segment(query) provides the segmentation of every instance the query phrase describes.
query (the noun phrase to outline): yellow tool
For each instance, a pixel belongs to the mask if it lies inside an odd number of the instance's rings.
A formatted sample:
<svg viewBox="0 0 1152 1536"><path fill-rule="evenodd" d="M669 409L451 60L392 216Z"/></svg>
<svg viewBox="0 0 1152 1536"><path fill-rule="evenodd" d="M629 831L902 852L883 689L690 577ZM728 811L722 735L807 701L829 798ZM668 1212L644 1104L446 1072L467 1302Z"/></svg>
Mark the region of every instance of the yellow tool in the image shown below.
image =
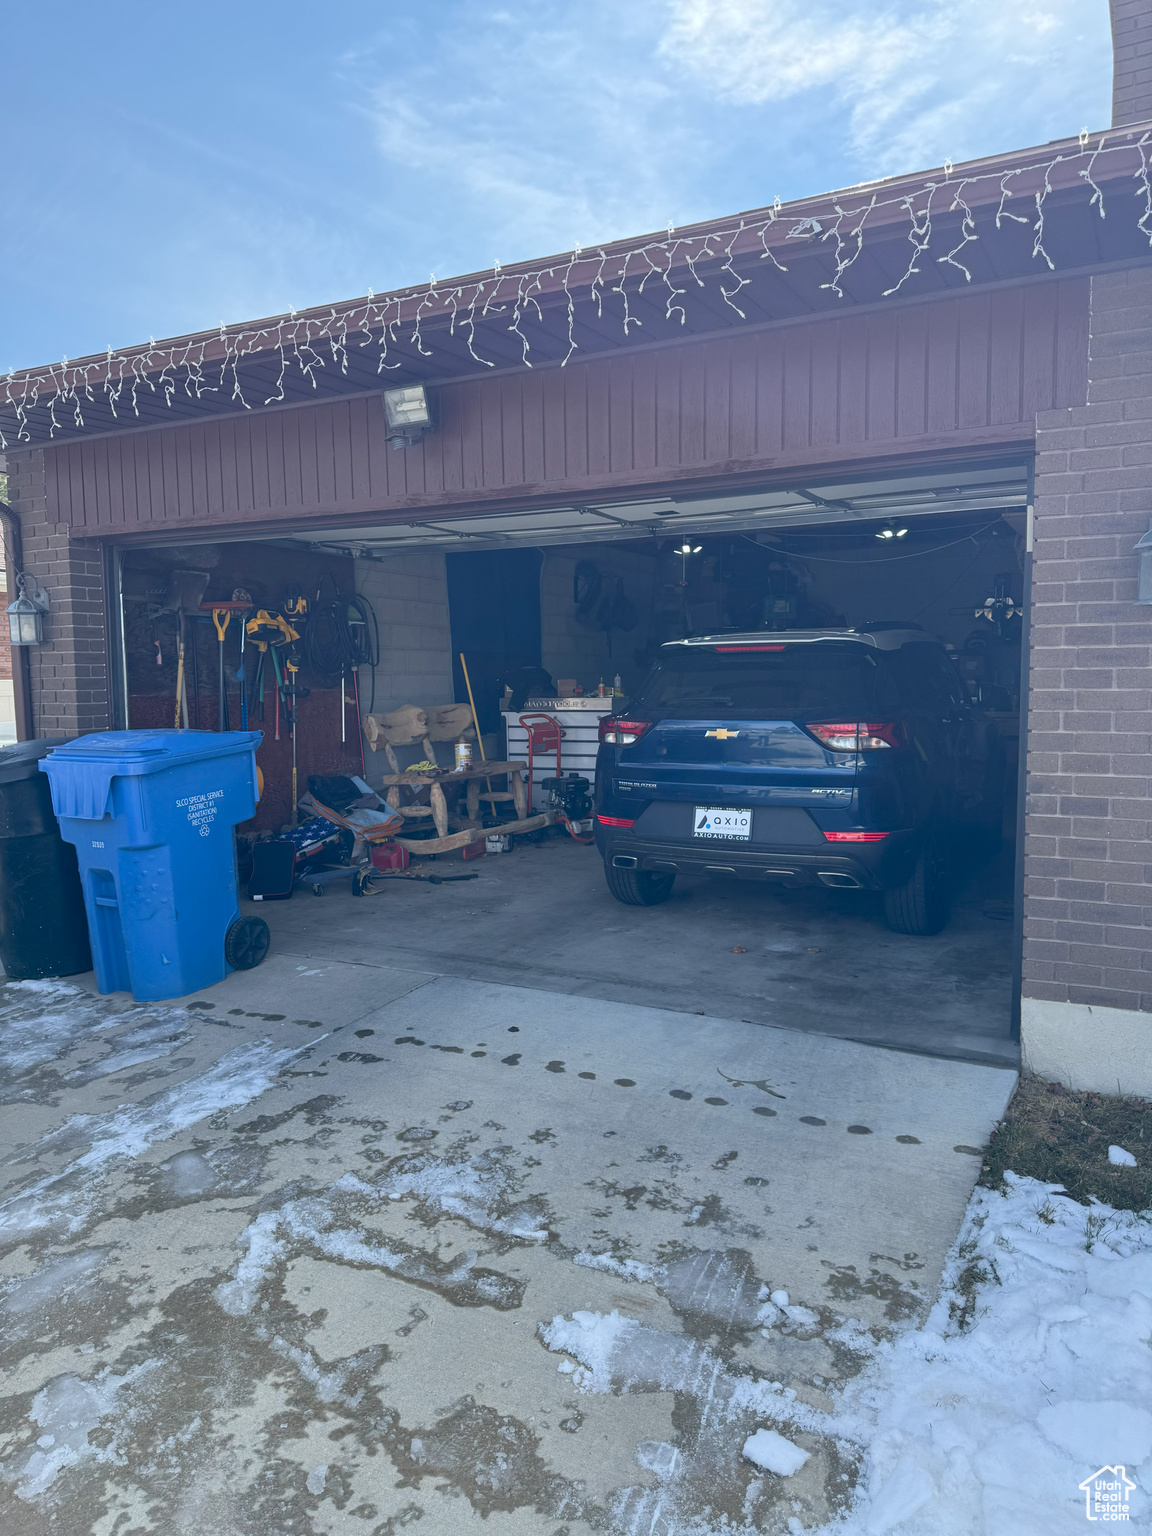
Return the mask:
<svg viewBox="0 0 1152 1536"><path fill-rule="evenodd" d="M230 623L231 611L228 607L213 607L210 612L218 637L218 728L222 733L228 729L226 684L225 671L225 638Z"/></svg>
<svg viewBox="0 0 1152 1536"><path fill-rule="evenodd" d="M225 638L233 612L243 614L250 609L251 603L234 599L227 601L210 601L201 603L201 612L210 612L218 638L219 731L228 730L227 700L225 670Z"/></svg>
<svg viewBox="0 0 1152 1536"><path fill-rule="evenodd" d="M467 690L481 761L487 762L477 715L466 661L464 653L460 653L460 659ZM485 781L489 795L492 793L491 778L486 776ZM531 799L531 783L529 783L529 796ZM488 802L491 808L492 802Z"/></svg>
<svg viewBox="0 0 1152 1536"><path fill-rule="evenodd" d="M284 617L281 613L260 609L246 624L247 635L253 638L259 648L263 650L269 642L278 646L290 644L300 639L300 634Z"/></svg>

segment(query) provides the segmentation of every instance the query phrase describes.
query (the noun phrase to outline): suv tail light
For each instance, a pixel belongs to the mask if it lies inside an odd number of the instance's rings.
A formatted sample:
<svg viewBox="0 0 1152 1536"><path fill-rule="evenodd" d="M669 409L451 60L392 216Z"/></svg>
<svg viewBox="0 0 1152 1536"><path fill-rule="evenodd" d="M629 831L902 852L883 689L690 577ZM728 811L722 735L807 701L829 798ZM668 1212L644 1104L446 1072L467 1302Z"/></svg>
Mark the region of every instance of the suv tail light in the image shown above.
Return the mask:
<svg viewBox="0 0 1152 1536"><path fill-rule="evenodd" d="M617 745L631 745L651 728L652 722L606 716L599 721L599 742Z"/></svg>
<svg viewBox="0 0 1152 1536"><path fill-rule="evenodd" d="M899 728L895 722L842 722L838 723L808 723L806 729L829 749L840 751L858 751L884 749L902 745Z"/></svg>
<svg viewBox="0 0 1152 1536"><path fill-rule="evenodd" d="M824 831L823 835L827 841L866 843L877 842L886 838L889 834L885 831L880 832L864 831Z"/></svg>

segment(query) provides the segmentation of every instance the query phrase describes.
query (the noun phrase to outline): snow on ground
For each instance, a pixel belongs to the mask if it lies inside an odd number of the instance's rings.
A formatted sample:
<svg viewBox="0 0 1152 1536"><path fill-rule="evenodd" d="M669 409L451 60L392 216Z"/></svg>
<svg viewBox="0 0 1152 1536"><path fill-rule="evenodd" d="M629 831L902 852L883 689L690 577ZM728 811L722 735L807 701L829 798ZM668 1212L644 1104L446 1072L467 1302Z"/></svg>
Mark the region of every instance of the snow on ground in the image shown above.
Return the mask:
<svg viewBox="0 0 1152 1536"><path fill-rule="evenodd" d="M688 1390L731 1424L752 1407L768 1434L750 1436L743 1448L766 1451L761 1464L782 1476L771 1455L788 1443L772 1425L809 1431L857 1453L861 1473L854 1503L847 1515L821 1528L831 1536L1055 1536L1085 1529L1085 1497L1079 1485L1102 1467L1122 1467L1132 1482L1131 1525L1146 1529L1152 1502L1152 1216L1079 1205L1052 1186L1009 1174L1004 1191L977 1190L945 1272L940 1297L924 1326L881 1344L826 1417L770 1387L730 1375L707 1350L619 1315L582 1312L554 1319L540 1330L547 1347L575 1357L559 1364L581 1391ZM658 1494L666 1530L678 1531L675 1471Z"/></svg>
<svg viewBox="0 0 1152 1536"><path fill-rule="evenodd" d="M1138 1486L1132 1497L1131 1522L1139 1528L1152 1511L1152 1230L1152 1214L1120 1213L1102 1205L1080 1206L1055 1187L1008 1174L1004 1193L977 1189L947 1267L939 1300L924 1327L883 1346L872 1365L847 1389L837 1409L837 1428L867 1448L860 1503L843 1535L883 1536L890 1531L916 1532L916 1536L1000 1536L1052 1536L1085 1529L1085 1501L1078 1485L1104 1465L1122 1464Z"/></svg>
<svg viewBox="0 0 1152 1536"><path fill-rule="evenodd" d="M18 1081L36 1069L59 1058L92 1032L110 1030L141 1016L144 1010L131 1006L125 1011L68 983L52 979L9 982L3 988L4 1003L0 1007L0 1077L7 1093L19 1092Z"/></svg>
<svg viewBox="0 0 1152 1536"><path fill-rule="evenodd" d="M19 1152L21 1162L54 1148L86 1141L89 1149L58 1172L47 1176L0 1203L0 1242L20 1241L35 1232L51 1227L70 1235L84 1229L99 1200L99 1187L82 1179L118 1158L135 1158L154 1143L168 1139L213 1114L245 1104L265 1092L287 1062L318 1042L299 1048L277 1049L266 1039L233 1048L201 1074L189 1078L144 1104L128 1104L102 1115L69 1117L64 1126Z"/></svg>

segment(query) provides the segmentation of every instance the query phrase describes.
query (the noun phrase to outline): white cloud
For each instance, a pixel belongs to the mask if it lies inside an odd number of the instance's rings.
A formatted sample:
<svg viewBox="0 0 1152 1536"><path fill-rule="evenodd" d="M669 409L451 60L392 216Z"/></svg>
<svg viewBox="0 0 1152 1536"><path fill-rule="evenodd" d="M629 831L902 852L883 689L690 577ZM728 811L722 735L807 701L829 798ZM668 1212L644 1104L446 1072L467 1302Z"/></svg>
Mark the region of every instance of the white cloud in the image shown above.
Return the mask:
<svg viewBox="0 0 1152 1536"><path fill-rule="evenodd" d="M659 12L652 4L638 3L627 16L606 0L585 0L578 10L551 4L493 12L465 33L441 33L427 63L381 66L382 48L347 61L349 75L359 82L379 151L390 171L416 180L427 203L436 201L451 187L451 216L471 222L475 236L473 266L595 243L666 222L674 212L668 201L675 182L674 163L691 150L678 114L676 85L656 61Z"/></svg>
<svg viewBox="0 0 1152 1536"><path fill-rule="evenodd" d="M854 0L669 0L670 20L659 50L700 88L713 91L738 108L822 95L835 116L847 109L850 146L871 176L899 171L1077 132L1084 122L1068 115L1092 107L1092 129L1108 125L1111 55L1107 0L917 0L878 10Z"/></svg>

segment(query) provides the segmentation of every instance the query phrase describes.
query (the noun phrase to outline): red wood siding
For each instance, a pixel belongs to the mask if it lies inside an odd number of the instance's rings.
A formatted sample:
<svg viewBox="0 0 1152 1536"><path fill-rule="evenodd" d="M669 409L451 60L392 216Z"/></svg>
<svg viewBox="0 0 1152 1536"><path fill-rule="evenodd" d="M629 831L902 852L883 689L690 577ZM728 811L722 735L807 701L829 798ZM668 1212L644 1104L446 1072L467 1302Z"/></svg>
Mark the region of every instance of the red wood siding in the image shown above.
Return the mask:
<svg viewBox="0 0 1152 1536"><path fill-rule="evenodd" d="M388 515L434 515L437 510L626 493L693 479L780 473L920 451L942 453L1033 439L1037 411L1083 403L1086 389L1088 279L1066 278L694 341L679 346L444 386L439 392L440 430L418 447L394 452L384 441L381 401L377 397L336 400L294 410L251 414L63 446L46 452L49 510L87 536L153 533Z"/></svg>

